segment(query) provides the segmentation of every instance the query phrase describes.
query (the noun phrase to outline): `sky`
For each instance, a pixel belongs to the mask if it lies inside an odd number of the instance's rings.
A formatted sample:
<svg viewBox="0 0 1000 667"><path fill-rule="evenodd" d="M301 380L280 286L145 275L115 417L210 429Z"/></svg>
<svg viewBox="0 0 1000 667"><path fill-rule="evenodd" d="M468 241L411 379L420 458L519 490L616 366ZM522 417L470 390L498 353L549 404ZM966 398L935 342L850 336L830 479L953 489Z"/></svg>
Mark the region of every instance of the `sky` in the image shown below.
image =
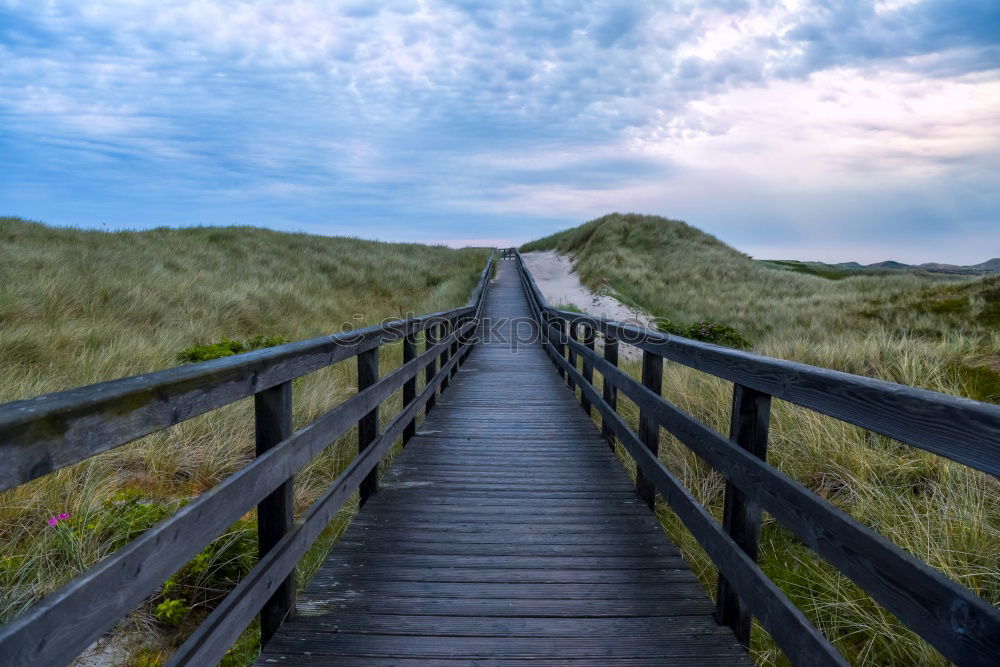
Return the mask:
<svg viewBox="0 0 1000 667"><path fill-rule="evenodd" d="M1000 255L1000 0L763 0L563 1L391 0L384 2L185 0L0 0L0 214L93 228L247 224L312 233L459 245L512 245L615 211L648 213L685 220L755 257L823 260L976 263Z"/></svg>

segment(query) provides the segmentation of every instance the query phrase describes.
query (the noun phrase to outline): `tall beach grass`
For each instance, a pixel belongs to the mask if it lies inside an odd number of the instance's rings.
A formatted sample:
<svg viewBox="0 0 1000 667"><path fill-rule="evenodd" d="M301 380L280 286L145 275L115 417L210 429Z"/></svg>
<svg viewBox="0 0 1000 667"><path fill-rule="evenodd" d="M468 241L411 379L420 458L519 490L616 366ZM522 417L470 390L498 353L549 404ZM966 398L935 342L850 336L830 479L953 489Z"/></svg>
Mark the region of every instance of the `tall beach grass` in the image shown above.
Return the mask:
<svg viewBox="0 0 1000 667"><path fill-rule="evenodd" d="M712 321L732 326L752 340L754 352L980 400L1000 402L1000 327L992 320L1000 301L1000 278L947 277L913 272L835 279L768 268L685 223L651 216L613 214L523 246L521 251L554 250L570 255L583 282L593 289L608 289L626 301L670 321ZM842 510L994 604L1000 602L1000 481L961 465L777 399L773 402L768 461ZM761 543L760 566L855 665L945 665L947 660L806 547L765 513ZM668 361L664 373L664 397L721 433L728 432L732 384ZM665 431L661 436L660 459L721 520L725 480ZM656 508L661 522L711 596L715 593L715 567L671 510L661 502ZM752 655L759 665L787 664L771 639L757 626L752 634ZM635 427L639 411L625 398L620 398L620 410ZM636 378L642 373L638 363L625 361L622 366ZM625 464L634 466L623 450L618 451Z"/></svg>
<svg viewBox="0 0 1000 667"><path fill-rule="evenodd" d="M467 303L489 251L289 234L247 227L167 229L110 233L56 228L15 218L0 218L0 402L175 366L179 352L195 344L260 335L296 340L374 324L385 319L442 310ZM193 497L205 491L253 459L253 400L245 399L0 494L0 623L11 619ZM172 591L160 590L115 629L113 655L129 664L158 664L255 560L255 522L251 512L175 578ZM344 362L292 382L295 427L306 424L357 391L355 363ZM296 508L303 511L358 451L355 430L337 441L295 477ZM320 562L324 550L346 525L356 503L350 502L300 568L303 581ZM238 665L255 655L252 629L227 661ZM381 348L382 369L392 369L402 362L398 344ZM398 391L382 412L387 420L402 406ZM47 522L61 513L71 517L52 526Z"/></svg>

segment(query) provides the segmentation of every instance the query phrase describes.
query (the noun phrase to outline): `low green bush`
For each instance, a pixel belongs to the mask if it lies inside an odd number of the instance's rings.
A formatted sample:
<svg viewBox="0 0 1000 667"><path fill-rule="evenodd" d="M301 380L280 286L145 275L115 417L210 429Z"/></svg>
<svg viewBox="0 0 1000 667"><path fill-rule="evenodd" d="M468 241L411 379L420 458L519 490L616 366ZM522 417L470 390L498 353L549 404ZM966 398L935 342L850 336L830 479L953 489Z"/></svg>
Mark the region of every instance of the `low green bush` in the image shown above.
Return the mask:
<svg viewBox="0 0 1000 667"><path fill-rule="evenodd" d="M224 534L211 543L165 582L160 592L151 599L154 616L167 626L178 628L196 622L214 607L256 563L257 544L256 523L251 517L241 519ZM114 550L119 549L186 504L186 500L160 500L147 497L137 491L126 490L118 493L95 510L76 516L61 514L49 520L64 548L70 551L79 540L97 538Z"/></svg>
<svg viewBox="0 0 1000 667"><path fill-rule="evenodd" d="M188 363L198 362L230 356L241 353L286 344L286 340L279 336L266 337L262 335L258 335L244 340L237 340L224 337L218 342L214 343L194 345L180 352L177 356L178 361Z"/></svg>
<svg viewBox="0 0 1000 667"><path fill-rule="evenodd" d="M729 326L707 321L698 322L690 325L678 324L666 318L654 318L654 323L659 331L691 339L739 349L750 349L752 342L736 330Z"/></svg>

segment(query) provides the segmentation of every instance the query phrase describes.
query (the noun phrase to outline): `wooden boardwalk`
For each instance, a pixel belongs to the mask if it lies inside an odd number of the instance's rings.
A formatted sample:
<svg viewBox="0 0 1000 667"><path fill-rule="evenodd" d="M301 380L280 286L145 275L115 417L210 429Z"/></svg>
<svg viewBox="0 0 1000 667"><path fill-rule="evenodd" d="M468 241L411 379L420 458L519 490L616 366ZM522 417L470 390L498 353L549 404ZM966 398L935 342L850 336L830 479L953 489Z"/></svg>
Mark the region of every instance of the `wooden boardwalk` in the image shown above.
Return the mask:
<svg viewBox="0 0 1000 667"><path fill-rule="evenodd" d="M1000 476L1000 410L998 406L700 342L550 306L513 248L491 254L467 305L232 356L0 404L0 492L13 489L140 438L245 399L253 399L256 458L0 627L0 667L69 665L138 607L162 593L163 582L256 507L260 559L171 655L166 667L217 665L256 618L265 641L259 665L556 664L750 664L744 650L753 622L767 632L790 664L847 667L847 660L755 562L763 511L949 661L957 665L995 666L1000 652L1000 608L904 550L765 462L773 398L946 458L987 475ZM719 433L661 397L663 367L668 360L733 384L729 436ZM727 480L722 522L697 502L659 458L656 445L665 430ZM356 365L358 390L300 429L293 429L293 381L341 362ZM356 427L360 452L295 521L293 477L322 451ZM711 559L719 576L718 607L711 604L645 505L661 498ZM357 493L368 501L297 602L291 573L347 500ZM637 493L560 373L580 388L580 404L600 415L602 427L641 469ZM617 367L619 344L642 353L641 381ZM515 318L525 340L536 323L545 327L549 341L516 343L511 325L493 327L499 318ZM401 437L410 442L376 488L379 463ZM379 369L381 346L402 344L402 364ZM638 430L617 412L616 395L640 410ZM487 323L501 338L480 343L471 334ZM415 416L430 406L430 416L411 439ZM596 336L608 343L599 354L592 346ZM500 276L485 289L493 267ZM879 630L859 627L864 638Z"/></svg>
<svg viewBox="0 0 1000 667"><path fill-rule="evenodd" d="M712 616L714 607L635 490L631 482L538 343L513 343L510 324L499 328L500 337L477 345L405 450L394 461L377 494L369 500L298 600L295 617L285 622L260 655L257 665L429 664L509 664L530 661L553 664L749 664L747 656L728 628L718 626ZM521 338L528 338L530 313L512 262L504 262L487 296L488 318L520 318Z"/></svg>

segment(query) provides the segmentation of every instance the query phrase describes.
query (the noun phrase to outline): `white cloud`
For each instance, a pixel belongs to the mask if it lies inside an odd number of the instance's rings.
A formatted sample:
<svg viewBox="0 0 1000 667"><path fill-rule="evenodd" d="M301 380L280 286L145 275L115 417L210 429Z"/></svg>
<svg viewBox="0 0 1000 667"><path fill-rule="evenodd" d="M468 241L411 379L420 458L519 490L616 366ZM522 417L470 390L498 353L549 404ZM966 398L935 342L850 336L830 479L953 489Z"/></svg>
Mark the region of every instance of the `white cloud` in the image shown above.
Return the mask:
<svg viewBox="0 0 1000 667"><path fill-rule="evenodd" d="M739 243L745 228L766 218L789 238L806 239L829 223L840 199L872 202L871 224L904 214L885 197L906 197L907 188L927 194L939 228L988 224L1000 186L1000 65L982 40L937 33L977 27L972 20L943 27L941 0L895 0L827 7L793 0L703 3L602 2L480 3L414 0L374 4L307 0L21 1L7 1L0 10L0 134L20 167L6 188L0 185L0 204L44 218L57 190L66 206L96 190L128 182L134 211L165 211L158 199L205 202L217 194L255 219L265 202L270 215L321 225L332 216L373 226L398 217L420 216L428 238L475 240L465 220L491 216L483 238L517 238L618 209L677 215ZM979 0L970 0L970 16L991 10ZM119 187L122 210L131 204Z"/></svg>

